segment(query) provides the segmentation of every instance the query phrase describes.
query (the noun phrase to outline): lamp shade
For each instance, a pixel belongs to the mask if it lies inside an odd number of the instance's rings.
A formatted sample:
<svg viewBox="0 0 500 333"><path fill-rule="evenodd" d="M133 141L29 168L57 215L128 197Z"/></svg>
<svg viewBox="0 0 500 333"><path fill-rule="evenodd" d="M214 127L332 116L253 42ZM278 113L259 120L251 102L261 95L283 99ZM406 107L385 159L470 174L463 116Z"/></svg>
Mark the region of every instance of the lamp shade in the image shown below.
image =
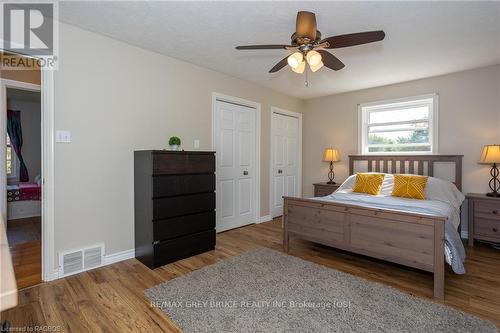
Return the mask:
<svg viewBox="0 0 500 333"><path fill-rule="evenodd" d="M318 65L322 61L322 57L320 53L316 51L312 50L308 52L306 56L307 61L311 67L314 67Z"/></svg>
<svg viewBox="0 0 500 333"><path fill-rule="evenodd" d="M306 63L307 62L303 61L297 66L299 67L293 68L292 67L292 71L297 72L295 73L302 74L304 72Z"/></svg>
<svg viewBox="0 0 500 333"><path fill-rule="evenodd" d="M481 157L479 161L479 164L500 164L500 145L485 145L482 152Z"/></svg>
<svg viewBox="0 0 500 333"><path fill-rule="evenodd" d="M298 68L301 64L303 61L303 56L301 52L296 52L292 54L287 58L287 61L289 65L292 69Z"/></svg>
<svg viewBox="0 0 500 333"><path fill-rule="evenodd" d="M310 64L310 68L312 72L316 72L318 70L324 66L322 65L324 65L322 61L321 61L315 66L314 66Z"/></svg>
<svg viewBox="0 0 500 333"><path fill-rule="evenodd" d="M336 162L340 161L340 155L338 150L333 148L327 148L324 150L323 161L328 162Z"/></svg>

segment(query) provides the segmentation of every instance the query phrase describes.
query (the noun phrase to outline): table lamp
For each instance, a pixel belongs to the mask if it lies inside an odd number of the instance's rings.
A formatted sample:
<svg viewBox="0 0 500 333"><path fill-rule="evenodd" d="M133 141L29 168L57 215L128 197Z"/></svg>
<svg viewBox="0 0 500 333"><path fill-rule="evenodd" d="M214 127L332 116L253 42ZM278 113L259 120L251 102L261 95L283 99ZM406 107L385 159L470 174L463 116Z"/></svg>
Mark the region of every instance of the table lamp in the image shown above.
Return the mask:
<svg viewBox="0 0 500 333"><path fill-rule="evenodd" d="M478 164L485 164L492 165L490 172L492 177L489 182L489 186L492 192L486 194L487 196L494 197L500 197L500 193L498 191L500 188L500 180L498 179L499 173L499 169L497 168L497 164L500 163L500 145L484 145L481 157Z"/></svg>
<svg viewBox="0 0 500 333"><path fill-rule="evenodd" d="M327 148L324 150L323 161L328 162L330 162L330 170L328 174L329 182L328 180L327 184L335 184L334 179L335 175L333 171L333 162L337 162L340 161L340 155L337 149L331 148Z"/></svg>

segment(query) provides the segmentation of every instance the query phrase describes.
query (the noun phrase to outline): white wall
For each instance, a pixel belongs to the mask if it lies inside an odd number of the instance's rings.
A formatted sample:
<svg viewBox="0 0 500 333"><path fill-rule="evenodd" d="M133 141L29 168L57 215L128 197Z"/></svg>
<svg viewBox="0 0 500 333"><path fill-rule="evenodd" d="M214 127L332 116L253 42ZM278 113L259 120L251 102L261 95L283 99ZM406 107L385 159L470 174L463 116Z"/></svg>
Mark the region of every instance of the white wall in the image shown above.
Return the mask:
<svg viewBox="0 0 500 333"><path fill-rule="evenodd" d="M139 149L161 149L166 147L168 138L174 134L183 140L182 149L193 149L193 140L199 138L202 150L211 150L211 105L212 91L262 103L261 172L261 215L268 215L270 107L274 106L300 112L303 106L302 101L272 91L254 84L148 51L64 24L60 24L60 56L59 69L55 74L55 108L56 128L72 131L72 144L56 144L55 159L55 245L56 253L98 243L105 243L107 254L134 248L133 151Z"/></svg>
<svg viewBox="0 0 500 333"><path fill-rule="evenodd" d="M325 181L328 167L327 163L322 162L322 152L325 147L333 146L340 150L342 161L334 165L338 181L344 180L348 175L348 155L358 153L358 123L357 104L431 93L439 93L439 153L463 154L463 192L488 192L489 167L477 164L483 145L500 142L500 65L488 67L414 81L307 100L304 109L303 148L303 195L312 196L312 182Z"/></svg>
<svg viewBox="0 0 500 333"><path fill-rule="evenodd" d="M133 248L133 151L137 149L161 149L166 147L168 137L176 135L182 138L184 150L193 149L193 139L199 139L203 150L211 150L211 93L216 92L262 103L261 172L261 215L269 214L269 147L270 107L275 106L297 112L304 111L303 154L303 194L308 196L312 195L312 182L325 180L328 166L321 161L323 148L332 145L340 149L344 161L335 165L339 181L348 174L347 154L357 153L357 104L367 102L436 92L440 94L440 153L464 153L464 191L487 191L488 167L476 164L483 144L500 141L499 89L500 65L427 79L303 101L280 94L254 84L148 51L64 24L60 24L60 58L59 69L55 74L56 91L55 96L56 128L71 130L73 142L69 144L57 144L55 155L55 253L104 242L107 255Z"/></svg>
<svg viewBox="0 0 500 333"><path fill-rule="evenodd" d="M8 109L21 111L21 120L23 135L22 155L28 170L30 181L33 181L36 176L41 174L41 107L40 102L17 99L8 99Z"/></svg>

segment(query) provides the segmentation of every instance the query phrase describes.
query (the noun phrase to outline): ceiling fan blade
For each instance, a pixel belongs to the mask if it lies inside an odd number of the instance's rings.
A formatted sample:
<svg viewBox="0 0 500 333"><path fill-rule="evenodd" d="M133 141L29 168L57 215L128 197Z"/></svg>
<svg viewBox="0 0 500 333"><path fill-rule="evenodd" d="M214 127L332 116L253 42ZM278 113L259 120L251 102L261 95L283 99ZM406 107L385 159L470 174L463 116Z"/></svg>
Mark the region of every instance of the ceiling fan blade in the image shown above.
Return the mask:
<svg viewBox="0 0 500 333"><path fill-rule="evenodd" d="M320 43L328 42L329 46L324 48L332 49L330 48L340 48L347 47L369 43L379 41L384 39L385 35L384 31L372 31L357 33L347 34L329 37L325 39L323 39Z"/></svg>
<svg viewBox="0 0 500 333"><path fill-rule="evenodd" d="M296 33L297 37L307 37L314 41L316 40L317 35L317 27L315 14L311 12L304 11L300 11L297 13L296 26Z"/></svg>
<svg viewBox="0 0 500 333"><path fill-rule="evenodd" d="M322 58L322 61L325 67L327 67L333 70L337 71L345 67L344 63L343 63L336 57L332 54L325 50L316 50L321 54Z"/></svg>
<svg viewBox="0 0 500 333"><path fill-rule="evenodd" d="M268 49L286 49L293 46L289 45L284 45L272 44L270 45L254 45L240 46L236 46L236 49L239 50L249 50Z"/></svg>
<svg viewBox="0 0 500 333"><path fill-rule="evenodd" d="M287 64L288 56L287 56L275 65L269 72L269 73L273 73L278 71L285 67Z"/></svg>

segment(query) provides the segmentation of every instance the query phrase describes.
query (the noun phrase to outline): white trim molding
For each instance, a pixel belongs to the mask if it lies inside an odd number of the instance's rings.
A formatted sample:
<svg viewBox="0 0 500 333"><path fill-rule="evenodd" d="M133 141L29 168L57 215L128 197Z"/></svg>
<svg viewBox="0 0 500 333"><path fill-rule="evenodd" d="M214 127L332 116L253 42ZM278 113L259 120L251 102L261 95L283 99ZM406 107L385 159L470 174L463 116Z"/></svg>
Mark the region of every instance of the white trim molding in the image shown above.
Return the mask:
<svg viewBox="0 0 500 333"><path fill-rule="evenodd" d="M264 215L266 216L261 216L260 219L259 223L262 223L272 221L273 219L271 215Z"/></svg>
<svg viewBox="0 0 500 333"><path fill-rule="evenodd" d="M41 72L41 103L42 125L42 189L43 190L42 197L42 277L44 281L51 281L53 276L52 273L55 267L55 228L54 197L55 185L54 180L55 176L54 171L55 136L54 135L55 128L54 123L55 116L54 103L54 71L43 69Z"/></svg>
<svg viewBox="0 0 500 333"><path fill-rule="evenodd" d="M5 111L7 106L6 95L6 88L10 87L13 88L31 91L39 91L41 94L41 114L42 168L43 183L42 190L42 240L41 244L42 250L41 260L42 274L43 281L50 281L58 277L55 257L54 222L54 74L52 70L42 69L41 74L41 85L34 84L18 81L4 79L0 79L1 85L1 90L0 95L2 102L0 106ZM1 176L0 187L3 191L0 195L0 210L3 217L6 218L6 200L4 200L6 182ZM4 135L0 137L0 153L3 157L1 159L5 159L5 152L4 154L6 136ZM4 111L0 116L0 126L6 129L6 115ZM5 163L0 163L0 174L5 174Z"/></svg>
<svg viewBox="0 0 500 333"><path fill-rule="evenodd" d="M438 121L439 115L439 95L436 93L428 94L388 100L384 100L366 103L358 104L358 153L368 155L386 154L387 152L367 152L368 138L366 132L368 126L375 126L368 124L369 112L385 111L407 109L411 107L415 107L422 106L429 107L429 118L419 122L427 122L429 130L430 143L422 144L413 143L391 144L390 146L398 147L403 146L430 146L431 151L398 151L397 154L438 154L439 150L438 145L438 139L439 125ZM415 120L381 123L377 123L376 126L395 125L399 125L403 126L408 124L418 122ZM387 145L381 144L382 147ZM371 145L375 147L376 145Z"/></svg>
<svg viewBox="0 0 500 333"><path fill-rule="evenodd" d="M260 204L261 192L260 188L261 182L261 147L261 104L256 102L240 98L222 94L216 92L212 92L212 108L211 112L212 122L212 150L216 151L216 118L215 114L217 101L228 102L256 109L255 126L256 124L255 139L255 188L254 190L255 194L254 198L255 206L255 219L254 223L260 223ZM217 229L217 232L226 231Z"/></svg>
<svg viewBox="0 0 500 333"><path fill-rule="evenodd" d="M7 210L6 187L7 183L6 170L6 139L7 117L7 89L9 88L28 91L38 92L42 91L40 85L33 84L24 82L0 78L0 108L2 111L0 114L0 125L2 129L0 140L0 176L0 186L1 190L0 197L0 212L4 220L7 221Z"/></svg>
<svg viewBox="0 0 500 333"><path fill-rule="evenodd" d="M43 279L45 281L51 281L56 280L60 278L61 278L60 273L60 271L58 267L54 269L50 272L51 273L45 275Z"/></svg>
<svg viewBox="0 0 500 333"><path fill-rule="evenodd" d="M0 210L5 222L7 220L7 216L6 185L6 177L2 177L6 174L6 139L7 117L7 88L29 91L36 92L42 91L40 85L33 84L24 82L0 78L0 84L1 90L0 94L1 106L2 111L0 115L0 125L3 133L0 139L0 153L1 157L0 174L2 175L0 185L2 189L2 193L0 193Z"/></svg>
<svg viewBox="0 0 500 333"><path fill-rule="evenodd" d="M103 261L103 266L109 265L112 264L126 260L131 259L135 257L135 248L131 249L114 253L107 255L104 256Z"/></svg>
<svg viewBox="0 0 500 333"><path fill-rule="evenodd" d="M273 207L274 188L273 183L273 179L274 171L273 173L274 157L274 143L273 136L274 120L273 114L279 114L288 116L293 117L298 119L299 126L298 141L298 174L297 195L302 197L302 137L303 117L302 113L294 112L276 107L271 106L270 121L270 153L269 180L269 214L271 219L279 215L274 216L272 207Z"/></svg>

